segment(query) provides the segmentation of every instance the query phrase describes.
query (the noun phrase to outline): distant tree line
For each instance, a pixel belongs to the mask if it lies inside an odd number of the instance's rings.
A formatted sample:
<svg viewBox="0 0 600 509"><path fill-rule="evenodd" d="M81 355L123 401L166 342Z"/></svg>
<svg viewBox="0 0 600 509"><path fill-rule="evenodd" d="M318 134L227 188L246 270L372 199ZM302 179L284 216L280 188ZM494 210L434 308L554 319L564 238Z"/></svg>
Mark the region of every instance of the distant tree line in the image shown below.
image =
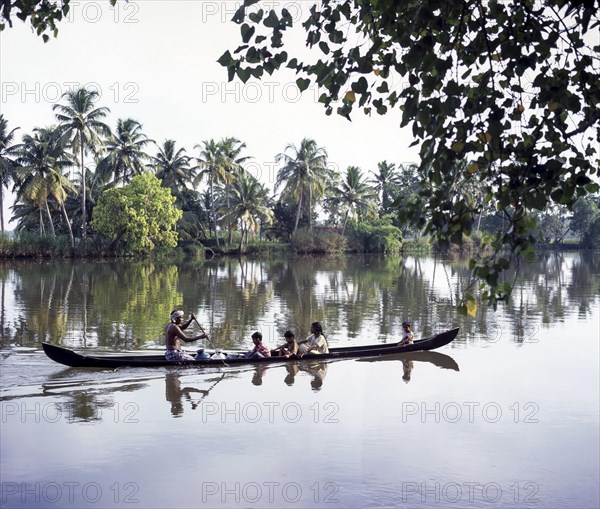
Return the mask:
<svg viewBox="0 0 600 509"><path fill-rule="evenodd" d="M380 160L369 172L351 165L342 174L329 163L327 149L309 137L288 145L274 158L279 164L273 193L247 170L252 159L244 142L232 137L200 141L190 153L171 139L158 143L144 133L142 124L133 118L118 119L113 130L106 122L108 108L97 105L98 92L82 88L65 93L60 103L54 105L56 125L36 128L17 141L17 130L0 114L0 153L1 201L7 189L15 194L11 221L15 222L15 231L46 238L68 238L69 246L81 253L91 252L86 243L105 246L105 252L149 252L156 247L192 243L243 251L251 241L265 240L291 243L298 252L365 251L395 252L401 248L402 237L420 241L423 217L402 213L416 206L422 185L417 165L402 165ZM544 244L555 244L574 237L585 247L597 246L600 235L600 216L598 194L579 198L571 213L565 206L555 206L530 217L537 222L536 236ZM477 235L502 230L504 218L473 181L465 178L464 163L458 163L447 170L455 175L452 195L480 211L473 233ZM5 232L5 220L0 209L0 226ZM421 215L431 217L431 212L423 210Z"/></svg>

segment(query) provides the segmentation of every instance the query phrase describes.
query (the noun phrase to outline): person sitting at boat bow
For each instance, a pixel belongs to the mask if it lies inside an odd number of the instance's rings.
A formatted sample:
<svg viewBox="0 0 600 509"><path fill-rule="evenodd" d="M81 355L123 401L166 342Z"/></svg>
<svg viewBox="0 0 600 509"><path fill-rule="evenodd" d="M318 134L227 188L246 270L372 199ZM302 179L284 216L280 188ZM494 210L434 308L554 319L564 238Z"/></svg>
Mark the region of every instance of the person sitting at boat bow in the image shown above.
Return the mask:
<svg viewBox="0 0 600 509"><path fill-rule="evenodd" d="M271 357L271 353L269 349L262 342L262 334L258 331L252 334L252 340L254 344L254 348L246 354L246 357L252 359L268 357Z"/></svg>
<svg viewBox="0 0 600 509"><path fill-rule="evenodd" d="M414 335L412 329L412 324L406 321L402 323L403 332L401 341L397 344L400 346L406 346L414 343Z"/></svg>
<svg viewBox="0 0 600 509"><path fill-rule="evenodd" d="M166 350L165 354L166 360L173 361L181 361L194 360L194 357L182 351L180 340L187 342L191 342L208 337L205 333L195 336L189 337L183 332L191 323L195 319L195 315L192 313L189 319L186 323L182 323L184 314L183 310L174 310L170 316L171 322L166 326L165 333L165 340Z"/></svg>
<svg viewBox="0 0 600 509"><path fill-rule="evenodd" d="M311 335L305 339L297 342L299 346L298 353L299 355L303 355L307 353L320 354L328 354L329 352L327 341L323 333L322 325L318 322L314 322L311 326Z"/></svg>

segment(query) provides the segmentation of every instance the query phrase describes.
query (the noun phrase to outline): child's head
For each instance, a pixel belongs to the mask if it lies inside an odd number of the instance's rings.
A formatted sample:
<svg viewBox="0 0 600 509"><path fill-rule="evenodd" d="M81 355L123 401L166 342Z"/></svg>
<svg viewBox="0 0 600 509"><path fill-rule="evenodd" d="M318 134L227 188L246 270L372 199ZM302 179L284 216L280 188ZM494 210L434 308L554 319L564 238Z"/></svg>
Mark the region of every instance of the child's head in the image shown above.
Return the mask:
<svg viewBox="0 0 600 509"><path fill-rule="evenodd" d="M255 344L256 344L262 341L262 335L259 331L256 332L252 334L252 339Z"/></svg>
<svg viewBox="0 0 600 509"><path fill-rule="evenodd" d="M406 321L402 323L402 327L406 330L412 330L412 324L410 322Z"/></svg>
<svg viewBox="0 0 600 509"><path fill-rule="evenodd" d="M289 330L284 333L284 337L288 343L294 341L295 337L294 333L291 331Z"/></svg>

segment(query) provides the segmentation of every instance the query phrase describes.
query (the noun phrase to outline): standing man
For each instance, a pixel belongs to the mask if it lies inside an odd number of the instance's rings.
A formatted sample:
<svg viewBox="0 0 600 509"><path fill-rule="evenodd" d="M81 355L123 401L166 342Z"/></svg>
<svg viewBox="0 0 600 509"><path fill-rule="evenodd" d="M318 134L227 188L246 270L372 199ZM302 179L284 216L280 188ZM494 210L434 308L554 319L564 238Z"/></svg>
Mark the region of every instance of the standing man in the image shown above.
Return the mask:
<svg viewBox="0 0 600 509"><path fill-rule="evenodd" d="M195 359L181 350L181 345L180 340L187 342L191 342L208 337L205 333L191 337L186 336L183 331L195 320L195 315L192 313L188 321L184 325L182 323L184 312L181 310L175 310L170 314L171 322L166 326L165 333L165 343L166 347L165 358L170 361L186 361Z"/></svg>

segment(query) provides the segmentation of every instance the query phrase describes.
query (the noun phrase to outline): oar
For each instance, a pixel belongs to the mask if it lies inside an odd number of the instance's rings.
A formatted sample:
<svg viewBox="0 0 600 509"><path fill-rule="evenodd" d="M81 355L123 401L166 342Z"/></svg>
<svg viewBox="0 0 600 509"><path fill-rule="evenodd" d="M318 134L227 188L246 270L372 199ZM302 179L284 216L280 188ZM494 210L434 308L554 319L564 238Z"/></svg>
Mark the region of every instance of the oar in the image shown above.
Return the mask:
<svg viewBox="0 0 600 509"><path fill-rule="evenodd" d="M193 315L193 319L200 329L202 333L206 336L206 338L214 349L216 350L216 348L212 342L208 335L202 326L198 321L195 316L196 315Z"/></svg>
<svg viewBox="0 0 600 509"><path fill-rule="evenodd" d="M217 349L206 332L202 326L193 314L193 319L196 323L202 332L206 337L206 338L209 342L217 354L220 354L219 349ZM220 361L221 360L224 365L224 366L229 367L229 366L221 357Z"/></svg>

